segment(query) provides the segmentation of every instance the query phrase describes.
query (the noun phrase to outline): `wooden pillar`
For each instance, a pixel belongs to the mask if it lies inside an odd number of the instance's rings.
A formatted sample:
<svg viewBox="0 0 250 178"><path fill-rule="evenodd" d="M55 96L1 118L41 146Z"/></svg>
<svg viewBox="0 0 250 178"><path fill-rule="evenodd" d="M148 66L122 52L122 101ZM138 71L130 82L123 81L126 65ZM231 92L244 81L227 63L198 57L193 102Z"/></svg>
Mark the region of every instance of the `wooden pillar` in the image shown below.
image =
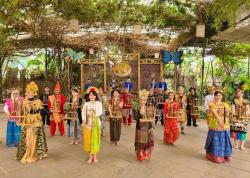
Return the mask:
<svg viewBox="0 0 250 178"><path fill-rule="evenodd" d="M164 72L164 66L162 62L160 64L160 78L163 78Z"/></svg>
<svg viewBox="0 0 250 178"><path fill-rule="evenodd" d="M107 61L105 56L104 61L104 65L103 63L104 67L104 91L107 91L107 70L106 63Z"/></svg>
<svg viewBox="0 0 250 178"><path fill-rule="evenodd" d="M141 89L141 67L140 64L141 66L140 61L140 57L138 60L138 93Z"/></svg>
<svg viewBox="0 0 250 178"><path fill-rule="evenodd" d="M84 88L84 64L81 64L81 82L80 80L81 86L81 91L83 94Z"/></svg>

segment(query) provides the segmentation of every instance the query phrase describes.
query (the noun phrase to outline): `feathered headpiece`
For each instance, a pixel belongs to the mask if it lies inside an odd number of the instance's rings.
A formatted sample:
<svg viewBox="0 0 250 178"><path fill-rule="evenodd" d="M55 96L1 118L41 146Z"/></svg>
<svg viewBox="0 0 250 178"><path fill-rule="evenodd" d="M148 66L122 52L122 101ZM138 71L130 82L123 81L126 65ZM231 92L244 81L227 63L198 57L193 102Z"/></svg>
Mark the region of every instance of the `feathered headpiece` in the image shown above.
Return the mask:
<svg viewBox="0 0 250 178"><path fill-rule="evenodd" d="M25 94L27 95L29 93L35 93L33 94L37 95L38 89L38 87L36 83L34 82L30 82L26 87L25 91L27 92Z"/></svg>
<svg viewBox="0 0 250 178"><path fill-rule="evenodd" d="M95 87L89 87L86 92L88 95L90 92L94 92L95 91L97 93L99 93L99 90Z"/></svg>
<svg viewBox="0 0 250 178"><path fill-rule="evenodd" d="M146 98L144 99L148 99L149 91L148 91L144 89L140 91L139 92L139 99Z"/></svg>

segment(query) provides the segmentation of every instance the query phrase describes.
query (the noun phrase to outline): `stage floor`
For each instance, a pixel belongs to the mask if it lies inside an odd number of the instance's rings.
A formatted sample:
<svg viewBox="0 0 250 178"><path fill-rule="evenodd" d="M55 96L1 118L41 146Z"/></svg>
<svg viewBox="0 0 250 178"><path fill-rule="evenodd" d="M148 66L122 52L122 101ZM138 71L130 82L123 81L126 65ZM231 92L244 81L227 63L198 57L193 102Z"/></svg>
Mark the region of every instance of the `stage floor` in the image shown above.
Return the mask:
<svg viewBox="0 0 250 178"><path fill-rule="evenodd" d="M15 160L16 148L9 148L5 146L5 140L6 118L3 114L0 114L0 143L0 178L79 178L232 178L237 177L246 178L250 178L250 142L246 142L246 149L243 151L233 149L232 161L230 163L220 164L211 163L205 159L204 143L206 138L207 128L205 121L198 121L199 127L197 128L192 127L186 128L187 135L180 137L175 146L168 146L164 144L162 140L163 136L163 128L159 123L156 127L155 132L155 145L151 161L142 163L138 162L135 158L134 147L134 142L135 124L130 127L122 127L122 132L121 141L119 146L112 146L109 141L109 126L106 122L106 137L102 138L101 145L101 150L98 156L99 162L96 164L87 164L86 161L88 156L83 150L81 144L77 145L70 145L70 138L56 136L52 138L48 134L49 128L46 127L47 138L49 151L47 158L31 164L22 164Z"/></svg>

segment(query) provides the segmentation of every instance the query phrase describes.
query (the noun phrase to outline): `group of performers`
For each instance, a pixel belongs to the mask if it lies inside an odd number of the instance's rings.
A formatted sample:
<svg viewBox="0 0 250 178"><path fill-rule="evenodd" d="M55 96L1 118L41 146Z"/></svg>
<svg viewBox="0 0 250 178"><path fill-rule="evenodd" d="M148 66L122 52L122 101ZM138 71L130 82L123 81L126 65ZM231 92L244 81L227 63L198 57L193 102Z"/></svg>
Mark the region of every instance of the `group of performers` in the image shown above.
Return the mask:
<svg viewBox="0 0 250 178"><path fill-rule="evenodd" d="M110 140L112 145L119 145L121 134L122 123L126 126L131 126L133 117L136 123L134 144L137 161L150 160L154 144L154 127L157 122L157 117L161 117L161 121L164 127L163 141L169 145L174 145L180 136L180 133L185 135L184 129L184 125L187 121L187 126L198 126L196 122L200 114L199 107L199 99L196 93L196 88L190 87L188 96L184 94L184 89L181 85L176 92L172 90L156 90L152 87L149 91L145 90L139 91L136 99L130 91L131 85L127 84L123 93L116 87L112 89L109 99L104 94L102 88L97 89L90 84L86 86L85 98L80 98L80 90L76 87L72 87L70 97L68 99L61 92L61 88L59 83L55 84L54 94L51 94L48 87L45 88L39 100L37 96L38 92L38 87L33 81L26 86L26 98L20 97L18 89L11 90L11 98L6 100L4 110L8 117L6 145L12 147L17 147L17 153L16 158L23 163L28 162L32 162L47 157L47 143L44 128L46 124L50 126L50 135L55 137L56 127L58 125L60 136L65 136L64 121L67 120L66 136L73 138L70 144L75 145L79 144L80 135L82 134L83 144L83 148L89 155L88 163L98 163L97 154L100 150L101 140L101 136L105 134L105 119L108 118L110 126ZM205 147L207 159L219 163L229 161L232 151L232 147L230 137L234 138L236 148L244 149L244 144L246 139L247 127L247 123L250 113L249 105L248 101L243 98L243 90L237 89L237 97L231 106L223 101L223 91L216 89L213 86L209 88L209 95L205 97L205 107L207 115L208 131ZM66 111L65 103L69 103Z"/></svg>

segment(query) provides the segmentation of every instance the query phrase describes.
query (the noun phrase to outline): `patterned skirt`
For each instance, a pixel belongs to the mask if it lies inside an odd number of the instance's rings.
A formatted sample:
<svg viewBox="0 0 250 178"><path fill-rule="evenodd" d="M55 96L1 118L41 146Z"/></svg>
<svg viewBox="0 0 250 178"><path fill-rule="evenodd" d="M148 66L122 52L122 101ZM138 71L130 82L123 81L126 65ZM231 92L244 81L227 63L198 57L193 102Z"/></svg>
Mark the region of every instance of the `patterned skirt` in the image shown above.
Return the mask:
<svg viewBox="0 0 250 178"><path fill-rule="evenodd" d="M121 119L123 118L118 119L120 118L110 118L110 141L112 142L116 142L120 140L121 132Z"/></svg>
<svg viewBox="0 0 250 178"><path fill-rule="evenodd" d="M230 132L227 130L223 131L219 131L209 130L208 133L205 145L206 155L207 159L212 161L213 162L220 163L228 161L230 161L230 159L232 152L232 147L230 137Z"/></svg>
<svg viewBox="0 0 250 178"><path fill-rule="evenodd" d="M140 129L136 129L135 138L135 151L139 151L143 150L152 149L152 148L154 145L154 141L153 128L149 129L149 123L140 123Z"/></svg>
<svg viewBox="0 0 250 178"><path fill-rule="evenodd" d="M165 120L164 127L164 140L166 144L174 144L174 143L179 137L179 132L178 123L176 119L170 119L166 118Z"/></svg>
<svg viewBox="0 0 250 178"><path fill-rule="evenodd" d="M20 140L18 145L17 154L16 156L17 160L21 160L22 163L26 163L26 162L30 163L43 158L46 157L47 157L47 151L48 151L46 138L43 126L39 127L29 126L28 127L24 126L21 131Z"/></svg>
<svg viewBox="0 0 250 178"><path fill-rule="evenodd" d="M16 126L16 122L8 121L7 126L7 132L6 141L6 145L10 147L14 147L18 146L19 139L21 130L21 127L17 125Z"/></svg>
<svg viewBox="0 0 250 178"><path fill-rule="evenodd" d="M83 127L83 147L84 151L85 151L92 154L96 154L100 151L101 135L101 126L99 124L99 119L98 117L94 117L92 122L92 126L91 128L86 126Z"/></svg>

